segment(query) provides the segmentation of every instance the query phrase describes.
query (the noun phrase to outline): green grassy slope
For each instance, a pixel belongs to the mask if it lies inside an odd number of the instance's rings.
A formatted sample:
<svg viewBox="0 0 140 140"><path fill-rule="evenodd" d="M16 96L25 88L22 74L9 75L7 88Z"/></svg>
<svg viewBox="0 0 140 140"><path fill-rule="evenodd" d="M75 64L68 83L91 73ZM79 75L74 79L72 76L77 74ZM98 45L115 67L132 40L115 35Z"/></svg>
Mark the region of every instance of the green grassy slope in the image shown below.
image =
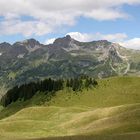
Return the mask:
<svg viewBox="0 0 140 140"><path fill-rule="evenodd" d="M84 139L98 139L102 140L109 136L108 140L117 138L119 139L123 138L129 140L133 137L134 138L139 138L140 126L140 78L131 77L120 77L118 78L111 78L97 81L99 82L99 86L95 89L84 90L80 92L75 93L69 89L64 89L63 91L59 91L49 102L46 102L47 97L42 93L39 93L30 100L22 104L22 102L18 102L13 104L7 108L0 112L0 116L5 113L13 114L13 115L6 118L0 120L0 140L9 140L35 138L51 137L64 136L83 135L87 136L92 135L92 137ZM77 140L82 138L79 136L71 138L72 140ZM20 111L15 114L11 113L14 109ZM72 137L67 137L62 139L68 140ZM27 107L21 110L22 107ZM56 140L60 138L55 138Z"/></svg>
<svg viewBox="0 0 140 140"><path fill-rule="evenodd" d="M116 78L109 78L102 80L100 80L98 81L99 85L98 87L91 90L86 90L86 89L81 92L77 92L77 94L71 94L74 92L66 90L65 90L58 92L56 96L49 102L49 105L58 106L88 106L96 108L97 107L105 107L116 106L126 104L140 103L140 78L131 77L118 77L120 78L114 77Z"/></svg>
<svg viewBox="0 0 140 140"><path fill-rule="evenodd" d="M33 138L60 136L66 136L82 134L87 135L102 135L113 134L117 135L137 132L140 130L140 121L139 123L140 112L139 107L140 109L140 104L135 104L137 105L129 105L113 107L104 108L96 109L90 108L58 107L33 107L22 110L16 114L8 118L4 119L0 121L0 137L7 137L7 136L14 139L15 138Z"/></svg>

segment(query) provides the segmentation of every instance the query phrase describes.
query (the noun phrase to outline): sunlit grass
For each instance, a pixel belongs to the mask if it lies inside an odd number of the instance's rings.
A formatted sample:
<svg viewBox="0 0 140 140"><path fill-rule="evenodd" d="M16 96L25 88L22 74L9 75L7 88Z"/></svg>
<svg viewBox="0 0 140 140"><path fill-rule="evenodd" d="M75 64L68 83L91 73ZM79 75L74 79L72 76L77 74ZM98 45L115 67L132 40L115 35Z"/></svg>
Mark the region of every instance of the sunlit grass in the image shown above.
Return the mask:
<svg viewBox="0 0 140 140"><path fill-rule="evenodd" d="M60 139L59 136L63 136L82 135L87 136L92 135L93 138L101 140L108 139L103 136L111 135L109 140L113 137L112 139L119 138L115 140L118 140L122 138L129 140L131 138L128 134L135 134L134 138L139 136L140 128L140 78L131 77L122 77L116 78L110 78L98 81L99 85L95 88L81 91L75 93L70 89L65 89L56 93L54 97L47 96L43 93L39 93L32 98L32 99L25 102L19 101L10 105L10 106L4 109L0 113L0 117L3 118L0 122L0 140L10 140L31 138L54 137L58 137L54 140ZM80 136L72 138L76 140L79 140ZM69 136L66 140L72 139ZM88 138L85 136L85 140Z"/></svg>

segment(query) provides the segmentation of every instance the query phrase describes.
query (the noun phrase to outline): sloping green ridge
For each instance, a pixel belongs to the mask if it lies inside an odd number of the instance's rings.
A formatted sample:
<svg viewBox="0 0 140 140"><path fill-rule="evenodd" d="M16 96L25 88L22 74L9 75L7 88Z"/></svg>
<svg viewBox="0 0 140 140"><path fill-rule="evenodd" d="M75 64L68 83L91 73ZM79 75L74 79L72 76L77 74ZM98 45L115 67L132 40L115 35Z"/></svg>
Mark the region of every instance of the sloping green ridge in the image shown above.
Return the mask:
<svg viewBox="0 0 140 140"><path fill-rule="evenodd" d="M120 77L118 78L111 78L98 81L100 85L95 89L85 89L81 92L75 93L69 89L65 89L62 91L60 91L48 102L45 101L46 96L42 93L39 93L30 100L25 103L27 108L24 108L15 114L4 119L0 120L0 139L3 140L28 139L54 137L58 137L53 140L61 139L72 140L77 140L81 139L80 135L84 135L83 139L106 140L109 135L108 140L118 138L117 140L125 139L129 140L133 137L139 138L140 126L140 78L130 77ZM16 106L20 105L24 102L18 102L12 105L8 108L6 108L6 112L16 109ZM74 137L64 137L62 136L76 136ZM42 107L37 105L42 104ZM4 113L4 109L3 111L0 113Z"/></svg>
<svg viewBox="0 0 140 140"><path fill-rule="evenodd" d="M7 137L7 136L11 138L37 138L41 137L60 136L66 136L83 134L88 135L116 134L120 134L127 133L136 132L140 131L140 104L135 104L131 105L125 105L113 107L101 108L96 109L90 108L58 107L32 107L24 109L20 111L14 115L8 118L4 119L0 121L0 137Z"/></svg>
<svg viewBox="0 0 140 140"><path fill-rule="evenodd" d="M98 80L98 87L91 89L85 89L81 92L78 92L73 94L73 91L69 90L67 90L59 91L53 99L48 103L46 103L47 105L60 106L64 107L69 106L85 106L97 108L100 107L106 107L117 106L121 105L126 104L140 103L140 78L132 77L115 77L113 78L109 78L102 80Z"/></svg>

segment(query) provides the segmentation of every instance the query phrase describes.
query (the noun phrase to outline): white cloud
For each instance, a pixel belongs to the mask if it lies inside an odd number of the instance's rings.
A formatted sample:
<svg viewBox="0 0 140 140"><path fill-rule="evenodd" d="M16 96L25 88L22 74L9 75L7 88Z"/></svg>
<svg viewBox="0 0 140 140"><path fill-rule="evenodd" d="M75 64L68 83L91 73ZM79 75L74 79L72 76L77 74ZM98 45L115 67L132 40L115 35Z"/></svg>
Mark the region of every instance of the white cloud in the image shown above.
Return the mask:
<svg viewBox="0 0 140 140"><path fill-rule="evenodd" d="M127 35L124 33L109 34L103 34L99 33L91 34L76 32L71 32L67 34L69 35L73 38L77 40L82 42L86 42L96 40L106 40L114 42L119 42L127 38Z"/></svg>
<svg viewBox="0 0 140 140"><path fill-rule="evenodd" d="M96 40L107 40L115 43L119 43L121 46L131 49L140 50L140 38L138 38L128 39L128 36L124 33L108 34L95 33L95 34L82 33L78 32L69 32L71 33L67 33L66 35L70 35L72 38L81 42L88 42ZM49 39L45 41L45 44L52 44L55 40L57 38L51 38L53 39Z"/></svg>
<svg viewBox="0 0 140 140"><path fill-rule="evenodd" d="M124 33L108 34L103 35L105 34L100 34L99 32L99 38L103 39L104 40L108 40L114 42L118 42L122 41L127 38L127 35Z"/></svg>
<svg viewBox="0 0 140 140"><path fill-rule="evenodd" d="M53 30L51 26L48 24L43 22L37 21L22 21L18 20L14 19L16 20L7 20L0 23L0 34L3 35L7 35L18 34L22 33L22 35L26 36L30 36L34 34L35 35L41 35L51 32Z"/></svg>
<svg viewBox="0 0 140 140"><path fill-rule="evenodd" d="M85 33L75 32L71 32L66 34L69 35L74 39L79 41L84 42L92 41L94 39L94 35Z"/></svg>
<svg viewBox="0 0 140 140"><path fill-rule="evenodd" d="M128 39L128 36L124 33L108 34L103 34L99 33L91 34L83 33L75 32L71 32L67 34L69 35L73 38L79 41L83 42L87 42L95 40L107 40L112 42L119 43L121 46L132 49L140 50L140 38L138 38Z"/></svg>
<svg viewBox="0 0 140 140"><path fill-rule="evenodd" d="M120 18L126 18L128 17L127 13L125 13L121 7L125 4L132 5L140 4L140 0L119 0L115 1L109 0L100 0L96 1L92 0L69 0L71 1L65 0L9 0L0 0L0 16L4 17L4 21L1 21L0 26L2 30L0 34L22 34L26 36L29 36L33 34L38 35L42 35L56 31L60 28L64 26L73 26L76 22L78 19L78 17L84 17L93 19L98 20L114 20ZM23 21L22 16L24 16L32 17L27 19L29 20Z"/></svg>
<svg viewBox="0 0 140 140"><path fill-rule="evenodd" d="M133 49L140 50L140 38L132 38L134 39L127 40L123 42L119 43L121 45L127 48Z"/></svg>
<svg viewBox="0 0 140 140"><path fill-rule="evenodd" d="M71 37L79 41L83 42L87 42L95 40L107 40L112 42L119 43L121 46L132 49L140 50L140 38L138 38L128 39L128 36L124 33L108 34L103 34L99 33L91 34L84 33L74 32L70 32L72 33L68 33Z"/></svg>
<svg viewBox="0 0 140 140"><path fill-rule="evenodd" d="M53 39L49 39L45 41L46 46L47 45L49 44L53 44L53 42L54 42L56 38L51 38Z"/></svg>
<svg viewBox="0 0 140 140"><path fill-rule="evenodd" d="M129 16L127 14L117 10L111 9L104 9L100 8L102 9L95 9L90 12L86 13L85 12L85 16L91 18L96 19L101 21L106 20L114 20L120 18L126 18Z"/></svg>

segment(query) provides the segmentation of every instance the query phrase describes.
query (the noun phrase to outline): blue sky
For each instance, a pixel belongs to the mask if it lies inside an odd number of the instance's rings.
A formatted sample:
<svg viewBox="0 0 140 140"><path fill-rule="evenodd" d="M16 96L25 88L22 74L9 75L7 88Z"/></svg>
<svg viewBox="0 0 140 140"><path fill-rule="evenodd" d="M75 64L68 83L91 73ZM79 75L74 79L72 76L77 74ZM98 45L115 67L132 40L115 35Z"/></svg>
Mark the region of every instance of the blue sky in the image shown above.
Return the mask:
<svg viewBox="0 0 140 140"><path fill-rule="evenodd" d="M74 38L80 41L89 41L101 39L106 39L110 41L117 42L126 47L131 48L140 49L140 32L139 28L140 24L140 0L120 0L116 1L110 0L98 0L98 2L93 0L72 0L70 1L62 0L11 0L10 4L8 0L0 0L0 42L8 42L12 43L17 41L21 41L30 38L34 38L38 40L43 43L50 43L56 38L65 36L66 34L70 34Z"/></svg>

